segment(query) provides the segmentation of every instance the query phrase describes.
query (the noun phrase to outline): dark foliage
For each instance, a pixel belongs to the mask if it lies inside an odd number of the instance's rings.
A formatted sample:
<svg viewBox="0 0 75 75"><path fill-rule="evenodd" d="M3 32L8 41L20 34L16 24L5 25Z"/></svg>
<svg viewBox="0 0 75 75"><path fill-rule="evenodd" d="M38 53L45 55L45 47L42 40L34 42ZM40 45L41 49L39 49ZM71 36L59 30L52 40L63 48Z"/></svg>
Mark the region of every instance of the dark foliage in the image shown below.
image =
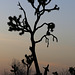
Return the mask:
<svg viewBox="0 0 75 75"><path fill-rule="evenodd" d="M27 66L27 75L29 75L29 70L33 61L33 56L32 55L28 55L26 54L25 56L26 60L27 61L24 61L25 59L22 59L22 63L26 66Z"/></svg>
<svg viewBox="0 0 75 75"><path fill-rule="evenodd" d="M69 71L71 75L75 75L75 67L73 68L74 67L69 67Z"/></svg>
<svg viewBox="0 0 75 75"><path fill-rule="evenodd" d="M58 75L58 73L56 72L51 73L54 75Z"/></svg>
<svg viewBox="0 0 75 75"><path fill-rule="evenodd" d="M26 75L26 66L19 62L18 60L14 59L12 62L11 66L11 70L9 70L13 73L12 74L14 73L14 75Z"/></svg>

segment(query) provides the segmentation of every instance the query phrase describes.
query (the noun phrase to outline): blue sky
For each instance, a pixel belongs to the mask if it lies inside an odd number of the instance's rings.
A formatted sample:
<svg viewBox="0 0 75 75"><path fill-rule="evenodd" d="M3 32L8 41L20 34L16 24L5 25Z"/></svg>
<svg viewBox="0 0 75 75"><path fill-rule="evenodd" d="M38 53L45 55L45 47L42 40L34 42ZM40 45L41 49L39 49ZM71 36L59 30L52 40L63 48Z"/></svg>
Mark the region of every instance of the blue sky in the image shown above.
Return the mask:
<svg viewBox="0 0 75 75"><path fill-rule="evenodd" d="M74 66L75 64L75 59L74 61L75 55L75 0L52 0L51 5L48 6L48 9L50 6L50 8L54 6L56 3L60 8L60 10L58 11L53 11L50 13L46 13L42 16L40 20L39 25L45 22L54 22L56 25L55 31L52 33L54 34L58 37L59 41L58 43L54 42L52 42L52 37L50 37L50 44L49 48L47 48L45 43L44 41L38 44L37 43L36 50L38 58L39 62L40 61L51 63L56 63L65 65L70 66ZM29 53L28 49L31 44L30 45L29 34L24 34L24 36L20 36L19 37L18 32L12 32L12 33L8 31L8 27L7 24L8 20L8 16L12 15L12 16L16 15L17 16L20 14L24 15L23 14L20 10L19 10L17 5L18 3L18 1L20 2L26 11L29 22L31 25L32 28L34 23L34 22L36 18L36 16L34 16L34 10L29 3L25 0L4 0L0 0L0 67L4 67L3 66L1 66L5 64L4 68L8 66L5 65L10 65L8 64L12 62L10 61L14 58L21 60L23 57L24 59L24 53L28 53L29 55L30 51ZM42 36L41 35L45 33L45 26L43 29L38 31L35 37L37 39L38 39ZM43 46L40 46L41 45Z"/></svg>

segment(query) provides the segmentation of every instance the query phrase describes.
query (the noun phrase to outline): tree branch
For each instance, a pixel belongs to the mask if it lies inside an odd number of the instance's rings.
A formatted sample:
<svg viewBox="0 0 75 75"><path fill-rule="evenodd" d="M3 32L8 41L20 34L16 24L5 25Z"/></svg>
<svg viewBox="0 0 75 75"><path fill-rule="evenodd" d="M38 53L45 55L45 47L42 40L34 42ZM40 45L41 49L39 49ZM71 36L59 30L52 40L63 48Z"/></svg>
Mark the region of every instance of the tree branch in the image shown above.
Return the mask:
<svg viewBox="0 0 75 75"><path fill-rule="evenodd" d="M46 36L48 35L43 35L40 40L34 42L37 43L38 43L42 41L44 37L47 38Z"/></svg>
<svg viewBox="0 0 75 75"><path fill-rule="evenodd" d="M18 2L18 6L21 7L19 9L23 11L25 19L25 21L28 27L29 27L29 31L32 32L30 25L28 23L25 10L23 8L20 3L21 2Z"/></svg>
<svg viewBox="0 0 75 75"><path fill-rule="evenodd" d="M58 41L57 37L52 34L49 35L45 34L47 35L43 35L40 40L34 42L37 43L38 43L42 41L44 37L45 38L46 38L48 45L47 44L47 48L49 44L49 39L46 37L51 35L52 37L53 35L53 42L55 38L57 43Z"/></svg>
<svg viewBox="0 0 75 75"><path fill-rule="evenodd" d="M42 15L45 11L50 12L53 10L59 10L60 8L56 5L55 4L54 8L50 9L44 9L38 12L42 13L39 15Z"/></svg>
<svg viewBox="0 0 75 75"><path fill-rule="evenodd" d="M45 4L45 5L49 4L51 1L52 0L50 0L46 3Z"/></svg>
<svg viewBox="0 0 75 75"><path fill-rule="evenodd" d="M37 27L36 30L37 30L45 25L47 25L47 23L43 23L42 25Z"/></svg>
<svg viewBox="0 0 75 75"><path fill-rule="evenodd" d="M57 43L58 42L58 38L52 34L49 35L53 36L53 42L54 40L55 38Z"/></svg>
<svg viewBox="0 0 75 75"><path fill-rule="evenodd" d="M38 23L40 19L40 15L39 17L38 15L34 25L34 32L36 29L37 23Z"/></svg>
<svg viewBox="0 0 75 75"><path fill-rule="evenodd" d="M35 10L36 8L34 5L34 0L27 0L32 6Z"/></svg>

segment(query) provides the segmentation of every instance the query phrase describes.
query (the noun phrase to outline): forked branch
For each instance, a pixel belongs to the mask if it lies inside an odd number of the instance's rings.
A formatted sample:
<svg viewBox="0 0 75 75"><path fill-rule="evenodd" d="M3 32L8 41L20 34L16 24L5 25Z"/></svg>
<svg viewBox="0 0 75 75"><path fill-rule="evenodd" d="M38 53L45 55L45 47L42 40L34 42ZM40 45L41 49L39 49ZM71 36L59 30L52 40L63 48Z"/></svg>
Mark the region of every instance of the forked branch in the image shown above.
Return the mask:
<svg viewBox="0 0 75 75"><path fill-rule="evenodd" d="M44 9L38 12L42 13L39 15L43 15L45 11L50 12L53 10L59 10L60 9L57 4L56 6L55 4L54 8L50 9Z"/></svg>
<svg viewBox="0 0 75 75"><path fill-rule="evenodd" d="M48 9L44 8L46 7L46 4L43 5L39 3L38 7L35 9L35 14L37 14L37 18L34 25L34 29L37 30L37 29L42 27L43 25L37 28L36 29L37 23L38 23L40 18L45 12L45 11L50 12L54 10L59 10L59 9L58 5L55 5L52 9ZM44 6L43 9L40 10L40 7L41 5ZM49 0L48 4L49 3L50 3L51 0Z"/></svg>
<svg viewBox="0 0 75 75"><path fill-rule="evenodd" d="M25 19L25 22L29 28L30 32L32 32L31 28L27 20L26 13L22 6L21 6L20 2L18 2L18 6L21 7L19 9L23 11Z"/></svg>
<svg viewBox="0 0 75 75"><path fill-rule="evenodd" d="M53 38L53 42L56 38L56 42L58 42L58 41L57 37L52 34L49 35L45 34L47 35L43 35L40 40L34 42L37 43L41 42L45 37L46 41L45 41L47 44L47 48L49 45L49 39L50 38L46 37L51 35Z"/></svg>
<svg viewBox="0 0 75 75"><path fill-rule="evenodd" d="M58 42L58 38L52 34L50 34L53 38L53 42L55 38L57 43Z"/></svg>

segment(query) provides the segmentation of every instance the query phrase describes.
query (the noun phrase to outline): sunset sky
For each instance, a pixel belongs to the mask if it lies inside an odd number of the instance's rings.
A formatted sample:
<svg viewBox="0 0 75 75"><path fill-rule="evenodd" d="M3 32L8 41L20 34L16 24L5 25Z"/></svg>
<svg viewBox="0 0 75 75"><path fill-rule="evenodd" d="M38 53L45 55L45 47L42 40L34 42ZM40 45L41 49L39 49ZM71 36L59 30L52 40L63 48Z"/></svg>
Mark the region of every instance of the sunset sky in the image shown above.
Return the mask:
<svg viewBox="0 0 75 75"><path fill-rule="evenodd" d="M60 8L59 12L58 10L57 12L56 10L49 13L46 12L41 18L38 25L40 25L45 22L54 22L56 25L55 29L53 33L54 35L58 37L59 42L54 42L52 41L52 37L48 37L50 38L50 44L48 48L47 49L47 44L45 43L45 39L40 43L36 45L36 51L39 62L45 65L50 64L48 63L64 66L64 67L67 66L67 67L74 66L75 68L75 0L52 0L51 4L47 6L49 7L46 8L52 8L56 3ZM8 20L9 22L8 18L10 15L12 16L16 15L18 18L18 15L22 14L23 15L22 11L18 9L20 8L17 6L18 2L19 1L25 10L28 18L28 21L32 28L36 18L36 16L34 16L34 10L31 6L27 1L28 0L0 0L0 72L4 70L5 69L9 68L9 67L11 64L13 58L20 60L22 60L23 59L25 54L30 54L29 47L30 45L31 47L30 37L31 36L27 33L22 36L19 35L18 32L9 32L8 29L9 28L7 24ZM41 36L47 32L45 32L46 28L47 27L44 27L38 31L37 32L35 36L35 40L41 39L40 38Z"/></svg>

